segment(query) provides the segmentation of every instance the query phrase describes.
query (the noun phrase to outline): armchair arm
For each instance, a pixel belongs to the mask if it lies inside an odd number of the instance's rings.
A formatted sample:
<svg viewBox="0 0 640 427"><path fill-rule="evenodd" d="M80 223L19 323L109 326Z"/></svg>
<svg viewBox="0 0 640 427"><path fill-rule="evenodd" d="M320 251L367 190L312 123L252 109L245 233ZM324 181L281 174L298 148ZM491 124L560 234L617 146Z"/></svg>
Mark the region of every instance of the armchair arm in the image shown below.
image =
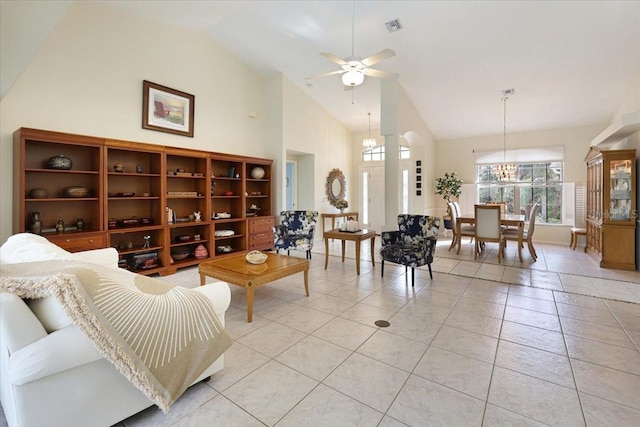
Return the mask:
<svg viewBox="0 0 640 427"><path fill-rule="evenodd" d="M315 232L315 228L316 228L315 224L311 224L311 225L308 230L308 237L310 241L313 241Z"/></svg>
<svg viewBox="0 0 640 427"><path fill-rule="evenodd" d="M435 237L429 237L424 239L423 243L424 251L425 255L429 256L430 255L434 255L436 249L437 237L433 236Z"/></svg>
<svg viewBox="0 0 640 427"><path fill-rule="evenodd" d="M397 244L400 240L400 232L398 231L384 231L381 233L382 245L383 246L391 245L393 244Z"/></svg>
<svg viewBox="0 0 640 427"><path fill-rule="evenodd" d="M276 240L283 237L286 233L286 226L285 228L282 224L278 224L273 227L273 230L275 238L274 240Z"/></svg>

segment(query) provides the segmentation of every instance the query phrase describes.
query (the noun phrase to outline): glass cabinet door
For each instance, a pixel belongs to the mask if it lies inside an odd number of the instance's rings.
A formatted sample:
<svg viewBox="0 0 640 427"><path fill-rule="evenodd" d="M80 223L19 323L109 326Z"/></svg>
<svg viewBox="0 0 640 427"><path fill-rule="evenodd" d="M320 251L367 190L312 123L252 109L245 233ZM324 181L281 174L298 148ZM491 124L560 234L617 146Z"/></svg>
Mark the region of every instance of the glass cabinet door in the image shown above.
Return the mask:
<svg viewBox="0 0 640 427"><path fill-rule="evenodd" d="M610 174L610 189L609 212L608 217L609 221L629 221L631 212L632 196L633 189L631 164L631 160L610 160L609 168Z"/></svg>

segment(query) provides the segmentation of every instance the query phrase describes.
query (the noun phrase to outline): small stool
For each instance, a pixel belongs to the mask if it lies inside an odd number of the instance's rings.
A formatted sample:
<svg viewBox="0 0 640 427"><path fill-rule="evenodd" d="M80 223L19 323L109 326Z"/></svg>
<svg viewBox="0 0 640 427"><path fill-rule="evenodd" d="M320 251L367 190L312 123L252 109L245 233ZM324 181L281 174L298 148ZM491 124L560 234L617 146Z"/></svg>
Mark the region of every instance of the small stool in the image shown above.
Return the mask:
<svg viewBox="0 0 640 427"><path fill-rule="evenodd" d="M571 230L571 241L570 246L572 250L575 250L577 245L578 237L582 235L586 237L586 228L580 228L572 227ZM585 243L585 252L586 250L586 241Z"/></svg>

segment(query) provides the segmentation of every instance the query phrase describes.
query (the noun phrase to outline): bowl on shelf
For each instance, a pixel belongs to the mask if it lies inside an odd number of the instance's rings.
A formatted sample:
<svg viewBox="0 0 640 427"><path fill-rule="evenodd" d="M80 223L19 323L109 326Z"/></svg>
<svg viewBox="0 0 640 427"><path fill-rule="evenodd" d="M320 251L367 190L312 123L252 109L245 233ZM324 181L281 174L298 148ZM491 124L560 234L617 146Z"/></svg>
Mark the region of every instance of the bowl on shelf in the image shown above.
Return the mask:
<svg viewBox="0 0 640 427"><path fill-rule="evenodd" d="M49 192L44 188L33 188L29 193L29 198L38 199L44 199L49 197Z"/></svg>
<svg viewBox="0 0 640 427"><path fill-rule="evenodd" d="M63 193L65 197L76 198L80 198L87 197L87 196L89 192L88 188L81 186L68 186L63 189Z"/></svg>
<svg viewBox="0 0 640 427"><path fill-rule="evenodd" d="M191 236L189 235L178 235L173 239L177 242L187 242L191 240Z"/></svg>
<svg viewBox="0 0 640 427"><path fill-rule="evenodd" d="M188 248L175 248L171 249L171 257L176 261L182 260L186 259L189 255L190 253L190 249Z"/></svg>
<svg viewBox="0 0 640 427"><path fill-rule="evenodd" d="M257 264L262 264L268 259L267 255L259 251L258 251L253 250L246 254L245 258L249 263L259 265Z"/></svg>

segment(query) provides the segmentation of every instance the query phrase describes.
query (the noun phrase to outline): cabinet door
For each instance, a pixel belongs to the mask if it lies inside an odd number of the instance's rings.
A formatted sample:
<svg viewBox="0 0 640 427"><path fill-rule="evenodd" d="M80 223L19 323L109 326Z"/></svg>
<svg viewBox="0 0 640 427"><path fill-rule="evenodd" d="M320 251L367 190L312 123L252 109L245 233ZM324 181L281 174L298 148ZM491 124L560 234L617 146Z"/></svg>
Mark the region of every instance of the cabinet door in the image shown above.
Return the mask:
<svg viewBox="0 0 640 427"><path fill-rule="evenodd" d="M607 185L608 203L608 212L606 220L613 223L629 222L632 218L633 213L633 206L632 195L635 191L635 186L632 177L632 159L607 159L607 169L610 173L606 178L605 185Z"/></svg>

